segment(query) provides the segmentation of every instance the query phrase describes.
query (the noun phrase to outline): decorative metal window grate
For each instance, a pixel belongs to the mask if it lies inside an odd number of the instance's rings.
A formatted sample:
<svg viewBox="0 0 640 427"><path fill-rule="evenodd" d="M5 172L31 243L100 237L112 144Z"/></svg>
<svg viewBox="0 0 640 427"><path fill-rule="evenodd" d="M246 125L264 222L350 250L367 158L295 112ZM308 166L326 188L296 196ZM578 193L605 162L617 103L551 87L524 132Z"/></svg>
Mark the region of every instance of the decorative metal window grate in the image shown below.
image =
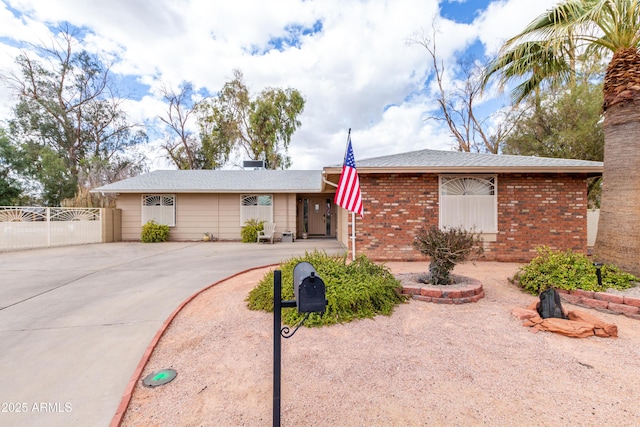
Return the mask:
<svg viewBox="0 0 640 427"><path fill-rule="evenodd" d="M273 222L273 199L272 195L241 195L240 220L240 225L243 226L247 220L254 219L258 220L258 221Z"/></svg>
<svg viewBox="0 0 640 427"><path fill-rule="evenodd" d="M497 209L496 176L441 176L440 181L440 227L462 227L471 231L497 233Z"/></svg>
<svg viewBox="0 0 640 427"><path fill-rule="evenodd" d="M171 226L175 226L176 222L176 213L175 209L176 195L142 195L142 206L141 217L143 225L152 220L156 221L159 224Z"/></svg>
<svg viewBox="0 0 640 427"><path fill-rule="evenodd" d="M495 191L495 177L442 177L441 182L441 195L453 195L457 196L468 195L494 195Z"/></svg>

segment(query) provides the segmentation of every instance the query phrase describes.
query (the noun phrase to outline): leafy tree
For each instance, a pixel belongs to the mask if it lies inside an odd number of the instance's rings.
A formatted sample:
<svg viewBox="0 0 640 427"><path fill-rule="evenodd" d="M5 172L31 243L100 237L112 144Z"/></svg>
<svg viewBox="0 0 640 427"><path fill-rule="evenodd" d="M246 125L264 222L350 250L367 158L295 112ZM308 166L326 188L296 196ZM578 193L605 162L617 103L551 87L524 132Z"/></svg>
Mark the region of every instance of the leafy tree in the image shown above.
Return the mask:
<svg viewBox="0 0 640 427"><path fill-rule="evenodd" d="M216 97L202 104L199 120L203 142L203 149L211 153L219 153L230 147L238 148L253 160L264 160L267 169L285 169L291 166L291 158L286 154L293 134L301 125L298 116L303 112L305 101L301 94L295 89L266 88L255 99L251 99L240 70L234 70L234 79L225 84Z"/></svg>
<svg viewBox="0 0 640 427"><path fill-rule="evenodd" d="M227 140L217 146L210 137L211 131L201 136L194 131L191 123L201 109L203 102L194 100L194 93L192 84L185 81L176 92L163 86L161 90L164 100L168 104L167 114L159 119L165 124L165 142L164 147L173 163L180 169L216 169L227 163L232 147Z"/></svg>
<svg viewBox="0 0 640 427"><path fill-rule="evenodd" d="M502 48L500 55L489 69L488 77L497 73L503 83L515 79L528 78L529 82L516 99L522 99L545 82L560 84L573 78L572 59L567 53L583 50L588 55L612 55L606 71L603 88L604 130L604 170L600 217L595 248L596 256L605 263L616 264L636 275L640 275L640 216L636 214L640 209L640 151L637 146L640 139L640 57L640 0L565 0L534 19L521 33L508 40Z"/></svg>
<svg viewBox="0 0 640 427"><path fill-rule="evenodd" d="M15 206L20 204L21 188L17 184L15 180L8 175L8 171L5 169L0 169L0 206Z"/></svg>
<svg viewBox="0 0 640 427"><path fill-rule="evenodd" d="M19 205L21 200L21 196L23 193L23 189L21 185L11 173L14 169L13 165L16 159L16 154L14 148L5 134L4 130L0 129L0 206L8 206Z"/></svg>
<svg viewBox="0 0 640 427"><path fill-rule="evenodd" d="M515 125L512 132L505 138L503 150L504 154L533 155L547 157L602 161L603 157L604 137L604 132L601 120L602 90L602 85L582 85L570 91L547 90L541 96L540 100L544 108L537 109L533 108L531 99L525 101L529 114L522 116Z"/></svg>
<svg viewBox="0 0 640 427"><path fill-rule="evenodd" d="M512 131L505 139L502 152L508 154L557 158L566 158L597 161L603 161L604 133L602 122L602 85L583 82L565 90L547 88L535 97L528 97L523 102L525 112L516 123ZM599 207L601 194L601 177L588 179L589 207Z"/></svg>
<svg viewBox="0 0 640 427"><path fill-rule="evenodd" d="M72 197L83 184L79 179L83 165L93 163L97 160L111 162L121 158L127 149L147 139L145 133L135 125L129 124L121 106L122 100L116 94L111 84L110 66L105 64L95 55L83 50L76 52L75 33L67 27L62 29L49 46L36 47L38 59L34 59L26 50L15 59L20 73L2 75L2 79L17 94L18 102L14 109L14 117L10 122L10 135L13 142L32 164L25 165L23 172L40 187L43 202L47 204L59 204L63 199Z"/></svg>

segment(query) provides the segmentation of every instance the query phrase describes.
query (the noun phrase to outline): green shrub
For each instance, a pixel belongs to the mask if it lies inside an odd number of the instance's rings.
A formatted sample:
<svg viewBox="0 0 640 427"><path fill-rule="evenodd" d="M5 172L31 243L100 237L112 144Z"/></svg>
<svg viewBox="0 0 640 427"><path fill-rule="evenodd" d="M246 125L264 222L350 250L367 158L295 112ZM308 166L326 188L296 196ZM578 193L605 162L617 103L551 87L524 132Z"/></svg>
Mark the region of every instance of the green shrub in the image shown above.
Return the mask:
<svg viewBox="0 0 640 427"><path fill-rule="evenodd" d="M258 232L264 230L264 221L259 221L256 219L250 219L245 221L244 225L241 229L241 241L244 243L255 243L257 240Z"/></svg>
<svg viewBox="0 0 640 427"><path fill-rule="evenodd" d="M449 276L455 265L463 262L473 257L476 257L483 253L483 247L480 235L474 235L473 231L468 231L462 228L447 228L441 229L435 225L427 229L423 228L419 229L413 241L413 246L423 254L430 257L430 264L429 268L430 278L429 282L435 285L446 285L450 284Z"/></svg>
<svg viewBox="0 0 640 427"><path fill-rule="evenodd" d="M285 261L279 267L282 273L282 300L295 300L293 286L293 270L298 263L304 261L311 263L325 283L328 304L324 314L312 313L304 324L307 326L321 326L349 322L355 319L374 317L379 314L390 315L396 305L407 300L401 293L401 285L385 266L374 263L364 256L357 257L355 261L347 264L345 256L330 256L323 252L315 251L302 257L295 257ZM274 274L273 270L265 275L259 283L249 294L247 300L249 309L273 312L273 284ZM298 323L304 316L299 314L296 309L282 309L283 323L292 326Z"/></svg>
<svg viewBox="0 0 640 427"><path fill-rule="evenodd" d="M529 263L519 269L512 280L527 292L536 295L551 287L559 289L571 290L578 289L603 292L609 288L620 289L627 289L634 286L639 279L630 274L623 272L615 266L609 265L602 266L601 271L603 285L600 287L597 280L596 269L592 261L586 255L569 250L562 252L553 250L545 246L536 248L538 256Z"/></svg>
<svg viewBox="0 0 640 427"><path fill-rule="evenodd" d="M169 226L156 223L154 220L150 220L142 227L141 238L142 242L147 243L160 242L164 242L168 240L169 232L170 231Z"/></svg>

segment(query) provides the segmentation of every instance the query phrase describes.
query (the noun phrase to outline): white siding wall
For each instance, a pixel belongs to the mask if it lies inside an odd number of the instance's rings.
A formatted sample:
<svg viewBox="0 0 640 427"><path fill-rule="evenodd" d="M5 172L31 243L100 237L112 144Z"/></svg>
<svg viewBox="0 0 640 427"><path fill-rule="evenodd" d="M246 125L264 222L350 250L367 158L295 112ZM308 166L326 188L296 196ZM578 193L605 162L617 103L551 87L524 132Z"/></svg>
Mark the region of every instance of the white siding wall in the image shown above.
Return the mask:
<svg viewBox="0 0 640 427"><path fill-rule="evenodd" d="M296 194L274 194L274 209L273 214L274 222L276 225L276 238L281 237L281 233L284 231L290 231L296 233Z"/></svg>
<svg viewBox="0 0 640 427"><path fill-rule="evenodd" d="M140 240L141 228L141 194L120 194L117 199L117 208L122 210L122 240Z"/></svg>
<svg viewBox="0 0 640 427"><path fill-rule="evenodd" d="M176 226L170 229L170 240L201 240L204 233L208 232L220 240L239 240L241 227L240 222L240 194L200 194L194 193L190 194L178 193L176 197ZM122 210L122 240L140 240L140 234L142 225L141 212L142 194L121 194L117 200L117 207ZM274 194L274 221L277 225L276 232L276 238L280 237L282 231L287 230L295 231L296 204L296 194Z"/></svg>

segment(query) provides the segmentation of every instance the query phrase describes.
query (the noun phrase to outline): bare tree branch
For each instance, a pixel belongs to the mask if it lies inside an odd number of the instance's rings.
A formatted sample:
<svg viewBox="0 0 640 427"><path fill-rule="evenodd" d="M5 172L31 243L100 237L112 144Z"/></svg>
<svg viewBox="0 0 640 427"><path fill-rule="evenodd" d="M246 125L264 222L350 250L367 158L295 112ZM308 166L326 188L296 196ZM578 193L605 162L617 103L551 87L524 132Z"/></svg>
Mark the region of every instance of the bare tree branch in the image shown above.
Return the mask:
<svg viewBox="0 0 640 427"><path fill-rule="evenodd" d="M450 76L443 60L438 56L436 38L437 30L435 21L432 25L432 33L430 37L423 35L419 38L415 38L412 42L420 45L428 52L433 69L435 82L437 86L437 101L440 111L440 115L430 116L426 120L442 121L446 123L456 143L456 150L465 152L480 151L497 154L500 150L500 146L509 130L514 125L512 121L506 124L494 113L484 118L478 118L476 103L483 98L483 67L471 59L462 58L457 61L457 67L460 77ZM452 84L447 84L448 76Z"/></svg>

